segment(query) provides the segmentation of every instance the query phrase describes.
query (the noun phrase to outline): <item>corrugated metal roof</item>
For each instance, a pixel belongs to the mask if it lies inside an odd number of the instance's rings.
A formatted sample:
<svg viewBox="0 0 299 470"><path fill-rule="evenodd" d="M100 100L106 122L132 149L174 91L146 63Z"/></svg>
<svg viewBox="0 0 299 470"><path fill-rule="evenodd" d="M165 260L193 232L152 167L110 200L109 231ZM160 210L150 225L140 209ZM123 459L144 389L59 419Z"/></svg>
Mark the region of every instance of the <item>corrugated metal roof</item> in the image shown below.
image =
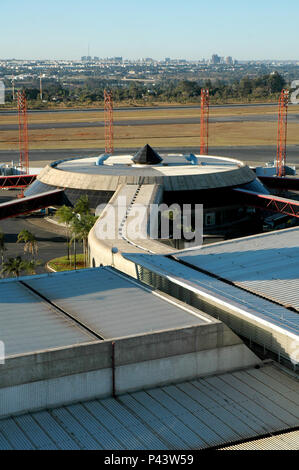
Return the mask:
<svg viewBox="0 0 299 470"><path fill-rule="evenodd" d="M0 449L116 449L120 450L151 449L196 449L220 446L277 431L288 430L299 425L299 385L297 379L272 364L262 368L224 374L179 384L122 395L117 400L110 398L86 402L44 411L30 413L0 420ZM292 448L298 448L298 433L292 433ZM267 441L258 441L261 448L267 448Z"/></svg>
<svg viewBox="0 0 299 470"><path fill-rule="evenodd" d="M177 303L168 301L163 297L156 294L153 289L146 288L139 283L109 268L94 268L90 269L45 276L35 276L25 280L26 284L33 288L55 304L101 336L106 339L136 335L144 333L207 323L214 321L207 317L196 314L195 310L181 307Z"/></svg>
<svg viewBox="0 0 299 470"><path fill-rule="evenodd" d="M247 290L253 292L284 305L292 306L299 311L299 227L227 241L200 247L199 249L189 249L177 254L177 258L200 268L229 280Z"/></svg>
<svg viewBox="0 0 299 470"><path fill-rule="evenodd" d="M279 327L282 331L298 336L299 332L299 315L291 311L280 305L275 304L266 299L256 296L251 293L217 279L201 272L179 263L173 260L160 255L140 254L125 254L124 257L130 260L154 273L157 273L166 278L172 280L179 285L187 286L192 291L199 292L207 296L215 298L231 307L236 308L245 314L254 315L259 321L268 322L270 326Z"/></svg>
<svg viewBox="0 0 299 470"><path fill-rule="evenodd" d="M5 357L13 355L55 348L82 343L91 342L98 339L82 329L74 322L63 315L29 291L26 287L16 281L12 282L0 281L0 340L4 342L5 346Z"/></svg>

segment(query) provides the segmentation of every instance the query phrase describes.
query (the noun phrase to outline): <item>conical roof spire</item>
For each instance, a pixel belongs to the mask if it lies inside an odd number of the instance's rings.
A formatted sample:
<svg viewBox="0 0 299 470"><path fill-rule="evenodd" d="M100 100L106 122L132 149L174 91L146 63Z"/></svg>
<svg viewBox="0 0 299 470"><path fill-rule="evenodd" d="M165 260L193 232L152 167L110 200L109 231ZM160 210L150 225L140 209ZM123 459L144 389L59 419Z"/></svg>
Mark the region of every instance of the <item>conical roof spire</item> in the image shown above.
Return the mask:
<svg viewBox="0 0 299 470"><path fill-rule="evenodd" d="M150 145L146 144L143 148L140 149L132 159L135 164L141 164L152 165L161 163L163 159L160 156Z"/></svg>

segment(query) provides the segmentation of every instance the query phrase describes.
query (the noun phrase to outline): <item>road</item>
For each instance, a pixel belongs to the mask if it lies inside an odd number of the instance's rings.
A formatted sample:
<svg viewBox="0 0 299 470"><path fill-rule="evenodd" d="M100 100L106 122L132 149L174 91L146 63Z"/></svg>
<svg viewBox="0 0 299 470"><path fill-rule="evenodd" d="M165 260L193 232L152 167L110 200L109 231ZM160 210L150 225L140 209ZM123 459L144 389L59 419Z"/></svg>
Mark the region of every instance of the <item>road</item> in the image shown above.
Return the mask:
<svg viewBox="0 0 299 470"><path fill-rule="evenodd" d="M272 161L276 158L276 146L233 146L229 147L209 147L209 155L224 156L235 158L249 164L254 164L258 163L263 164ZM104 152L103 148L97 149L86 149L30 150L30 162L32 167L41 167L50 162L76 156L80 157L97 156ZM287 163L294 164L299 167L299 145L287 146ZM0 150L0 163L6 163L12 161L18 162L19 154L17 150ZM154 147L158 152L165 153L171 152L180 153L199 153L199 147L171 148L164 148ZM114 154L135 153L138 148L124 149L119 148Z"/></svg>
<svg viewBox="0 0 299 470"><path fill-rule="evenodd" d="M37 273L42 273L46 272L45 263L54 257L65 256L67 251L64 234L63 230L59 227L44 220L43 217L31 215L2 220L0 222L0 229L5 235L5 246L7 250L5 253L5 257L15 257L19 255L25 258L23 244L16 243L18 233L25 228L34 234L38 243L38 253L37 258L41 261L41 265L36 268ZM17 193L16 191L10 191L0 190L0 203L16 197ZM30 256L26 255L26 258L30 259Z"/></svg>
<svg viewBox="0 0 299 470"><path fill-rule="evenodd" d="M181 118L152 119L120 120L114 120L114 127L121 127L128 126L165 125L196 124L200 124L200 117ZM90 128L99 127L104 127L105 122L100 120L92 122L88 121L72 122L28 123L28 130L63 129L81 128L92 127ZM277 114L262 115L235 116L229 116L209 117L209 123L220 123L225 122L229 123L234 122L277 122ZM18 124L0 124L0 131L18 131ZM299 123L299 114L290 114L287 120L291 123Z"/></svg>

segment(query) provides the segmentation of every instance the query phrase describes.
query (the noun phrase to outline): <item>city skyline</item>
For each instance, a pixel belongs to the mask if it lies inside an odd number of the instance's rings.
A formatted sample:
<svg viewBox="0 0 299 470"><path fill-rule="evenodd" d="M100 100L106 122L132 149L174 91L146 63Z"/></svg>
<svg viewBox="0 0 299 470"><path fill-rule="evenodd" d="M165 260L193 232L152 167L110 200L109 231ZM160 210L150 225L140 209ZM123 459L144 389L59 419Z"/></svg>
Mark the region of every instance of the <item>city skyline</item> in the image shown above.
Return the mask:
<svg viewBox="0 0 299 470"><path fill-rule="evenodd" d="M175 59L198 60L204 57L209 58L214 54L221 56L231 56L239 60L299 60L297 51L298 35L297 21L299 10L299 4L293 0L288 0L283 4L277 0L261 2L254 0L247 6L233 0L224 3L217 0L210 6L201 1L189 0L185 6L177 0L153 0L149 6L134 0L127 1L113 0L109 3L103 1L87 0L83 3L77 0L54 0L49 4L41 4L36 0L29 0L25 3L20 0L16 0L13 4L4 4L1 9L2 17L13 21L5 21L1 26L0 38L2 46L0 54L0 59L40 59L75 60L87 55L103 57L120 56L130 59L149 57L159 60L169 57ZM288 34L279 34L283 24Z"/></svg>
<svg viewBox="0 0 299 470"><path fill-rule="evenodd" d="M108 63L112 62L117 63L133 63L131 64L142 63L144 64L149 63L188 63L212 65L234 65L247 64L245 63L260 64L264 63L267 64L299 64L299 59L274 59L270 58L262 59L239 59L230 55L220 56L213 54L209 57L202 57L194 59L188 59L184 57L176 58L178 57L164 57L160 58L150 57L133 57L129 58L121 56L102 56L91 55L89 56L85 55L71 59L65 58L26 58L9 57L5 58L0 57L0 62L17 62L30 64L31 62L42 63L56 63L65 63L96 62ZM219 56L219 62L213 60L213 55Z"/></svg>

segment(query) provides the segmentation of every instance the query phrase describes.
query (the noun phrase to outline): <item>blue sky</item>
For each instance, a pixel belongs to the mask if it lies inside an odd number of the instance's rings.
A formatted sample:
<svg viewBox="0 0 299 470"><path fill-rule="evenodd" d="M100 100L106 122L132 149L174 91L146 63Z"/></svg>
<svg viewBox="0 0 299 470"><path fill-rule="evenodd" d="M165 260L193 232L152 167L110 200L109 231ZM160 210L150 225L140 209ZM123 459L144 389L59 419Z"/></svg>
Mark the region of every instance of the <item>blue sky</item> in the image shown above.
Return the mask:
<svg viewBox="0 0 299 470"><path fill-rule="evenodd" d="M225 0L147 0L46 0L1 0L0 58L44 58L75 59L87 54L90 43L90 54L102 57L119 55L128 58L151 57L159 59L164 57L193 59L208 58L214 53L224 56L230 55L238 59L299 59L299 4L298 0Z"/></svg>

